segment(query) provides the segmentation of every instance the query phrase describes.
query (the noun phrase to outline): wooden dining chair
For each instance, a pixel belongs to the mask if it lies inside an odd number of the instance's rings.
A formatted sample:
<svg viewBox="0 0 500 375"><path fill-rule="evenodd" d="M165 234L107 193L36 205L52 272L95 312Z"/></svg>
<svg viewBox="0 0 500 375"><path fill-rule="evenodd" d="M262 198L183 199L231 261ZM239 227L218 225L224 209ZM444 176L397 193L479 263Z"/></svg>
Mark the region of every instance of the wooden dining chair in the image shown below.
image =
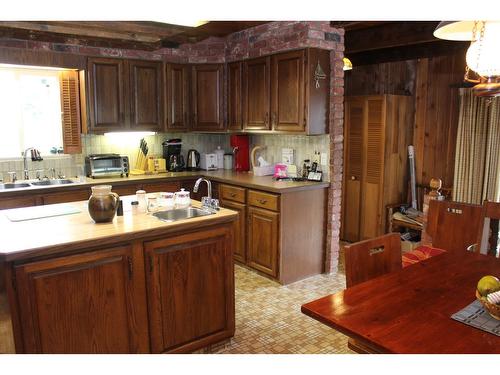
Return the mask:
<svg viewBox="0 0 500 375"><path fill-rule="evenodd" d="M429 209L427 221L427 225L425 229L432 242L431 247L436 248L443 249L449 252L465 252L470 245L476 243L479 231L482 226L482 206L480 205L449 201L440 201L434 200L429 202Z"/></svg>
<svg viewBox="0 0 500 375"><path fill-rule="evenodd" d="M346 284L347 288L351 287L379 276L402 269L401 246L401 242L399 233L391 233L375 238L362 241L345 246L344 249ZM355 352L363 354L372 353L376 352L354 339L348 338L348 347Z"/></svg>
<svg viewBox="0 0 500 375"><path fill-rule="evenodd" d="M392 233L344 246L345 258L346 287L348 288L360 283L382 275L402 268L401 253L401 242L399 233Z"/></svg>
<svg viewBox="0 0 500 375"><path fill-rule="evenodd" d="M485 200L482 207L481 223L478 232L476 244L476 250L482 254L492 255L500 258L499 243L498 245L499 232L500 210L500 202L493 202Z"/></svg>

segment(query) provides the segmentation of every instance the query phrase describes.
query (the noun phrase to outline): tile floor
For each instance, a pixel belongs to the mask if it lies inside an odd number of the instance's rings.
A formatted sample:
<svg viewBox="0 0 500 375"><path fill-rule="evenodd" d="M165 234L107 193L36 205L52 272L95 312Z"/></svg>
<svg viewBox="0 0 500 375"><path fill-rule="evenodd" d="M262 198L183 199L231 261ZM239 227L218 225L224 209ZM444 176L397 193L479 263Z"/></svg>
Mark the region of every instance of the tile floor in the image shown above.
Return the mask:
<svg viewBox="0 0 500 375"><path fill-rule="evenodd" d="M285 286L279 284L240 266L235 266L236 298L236 329L235 336L221 348L211 351L215 353L250 354L276 354L280 353L299 354L313 354L354 353L347 348L347 337L301 313L300 307L304 303L341 290L345 288L345 277L342 271L334 275L319 275Z"/></svg>

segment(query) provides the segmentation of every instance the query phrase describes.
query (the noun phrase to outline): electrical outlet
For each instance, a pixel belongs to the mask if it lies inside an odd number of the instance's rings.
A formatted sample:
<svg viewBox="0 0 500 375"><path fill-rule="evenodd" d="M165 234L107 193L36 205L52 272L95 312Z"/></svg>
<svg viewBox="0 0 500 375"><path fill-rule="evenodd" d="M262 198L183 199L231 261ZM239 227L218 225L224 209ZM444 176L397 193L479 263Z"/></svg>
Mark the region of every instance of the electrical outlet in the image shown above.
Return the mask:
<svg viewBox="0 0 500 375"><path fill-rule="evenodd" d="M327 164L327 153L321 153L321 160L320 164L324 166L328 165Z"/></svg>

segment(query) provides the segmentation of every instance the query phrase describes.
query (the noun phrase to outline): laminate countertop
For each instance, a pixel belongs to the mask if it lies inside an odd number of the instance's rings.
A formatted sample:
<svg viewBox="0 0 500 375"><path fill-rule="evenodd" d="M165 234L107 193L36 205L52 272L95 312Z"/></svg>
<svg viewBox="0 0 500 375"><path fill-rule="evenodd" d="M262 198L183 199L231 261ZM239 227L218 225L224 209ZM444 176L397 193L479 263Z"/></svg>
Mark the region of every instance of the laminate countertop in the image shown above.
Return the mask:
<svg viewBox="0 0 500 375"><path fill-rule="evenodd" d="M0 210L0 226L2 230L2 235L0 239L0 261L6 261L19 260L87 248L158 235L173 234L180 231L196 230L207 226L234 221L238 215L235 211L222 208L214 214L171 222L163 222L150 214L132 212L130 202L136 196L126 196L121 198L124 202L124 216L115 216L112 222L96 224L89 215L86 201L4 210ZM9 218L14 214L19 215L34 209L44 209L48 211L67 207L80 212L66 215L12 222ZM192 207L200 207L200 202L192 200Z"/></svg>
<svg viewBox="0 0 500 375"><path fill-rule="evenodd" d="M33 186L24 188L6 189L0 189L0 198L4 197L28 195L31 194L42 194L47 192L76 190L86 186L90 186L102 184L123 185L134 183L172 180L173 181L191 179L198 177L204 177L211 180L223 183L232 184L254 189L263 190L278 193L285 193L295 191L327 188L330 182L294 181L276 180L269 176L255 176L250 172L237 172L230 170L218 170L216 171L170 172L157 174L145 175L130 175L129 177L99 178L87 178L82 182L71 178L75 183L60 185L38 186Z"/></svg>

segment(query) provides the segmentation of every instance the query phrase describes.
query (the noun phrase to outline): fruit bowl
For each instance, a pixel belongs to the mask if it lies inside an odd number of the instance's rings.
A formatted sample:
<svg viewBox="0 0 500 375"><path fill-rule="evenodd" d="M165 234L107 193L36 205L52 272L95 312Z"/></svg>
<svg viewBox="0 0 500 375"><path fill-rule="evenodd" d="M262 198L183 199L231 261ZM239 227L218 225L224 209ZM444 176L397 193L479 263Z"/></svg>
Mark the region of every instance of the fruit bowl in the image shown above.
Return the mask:
<svg viewBox="0 0 500 375"><path fill-rule="evenodd" d="M476 289L476 297L482 304L487 312L494 318L498 320L500 320L500 305L494 304L489 302L486 298L486 297L481 296L479 292Z"/></svg>

